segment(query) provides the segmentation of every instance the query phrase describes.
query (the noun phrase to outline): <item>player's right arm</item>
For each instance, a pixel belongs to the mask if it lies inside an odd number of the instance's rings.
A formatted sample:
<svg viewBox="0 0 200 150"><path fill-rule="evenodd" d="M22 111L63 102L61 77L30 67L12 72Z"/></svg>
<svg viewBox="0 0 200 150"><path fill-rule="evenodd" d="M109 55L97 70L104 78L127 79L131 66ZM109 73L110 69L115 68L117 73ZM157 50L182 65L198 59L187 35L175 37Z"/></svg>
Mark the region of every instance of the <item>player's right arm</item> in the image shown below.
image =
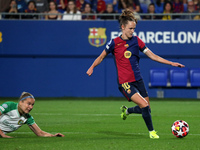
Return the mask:
<svg viewBox="0 0 200 150"><path fill-rule="evenodd" d="M96 59L87 71L88 72L86 72L88 76L91 76L93 72L93 69L100 64L107 55L108 55L106 51L104 49L103 51Z"/></svg>
<svg viewBox="0 0 200 150"><path fill-rule="evenodd" d="M13 138L13 137L5 135L0 128L0 136L3 138ZM2 113L1 112L0 110L0 117Z"/></svg>
<svg viewBox="0 0 200 150"><path fill-rule="evenodd" d="M29 125L29 127L37 136L48 137L64 137L64 135L60 133L52 134L44 131L40 129L38 125L35 123L31 125Z"/></svg>

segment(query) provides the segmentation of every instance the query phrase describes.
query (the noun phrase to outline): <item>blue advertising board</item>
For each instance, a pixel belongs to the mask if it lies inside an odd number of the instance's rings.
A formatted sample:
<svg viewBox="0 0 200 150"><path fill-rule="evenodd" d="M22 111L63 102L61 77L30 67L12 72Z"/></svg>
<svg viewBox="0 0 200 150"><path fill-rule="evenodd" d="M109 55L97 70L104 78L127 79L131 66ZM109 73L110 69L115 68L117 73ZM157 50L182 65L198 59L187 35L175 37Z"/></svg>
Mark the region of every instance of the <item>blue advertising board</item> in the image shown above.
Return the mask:
<svg viewBox="0 0 200 150"><path fill-rule="evenodd" d="M96 68L92 78L86 75L87 70L94 60L102 51L105 47L107 42L121 34L118 21L23 21L1 20L0 25L0 97L18 97L22 91L28 91L39 97L61 97L65 96L86 97L97 97L122 96L117 87L117 80L115 66L111 54ZM200 25L200 21L139 21L134 34L140 37L153 52L173 61L177 61L182 63L189 67L200 67L200 46L200 33L199 29ZM156 97L156 90L148 88L149 76L149 70L153 67L171 67L154 62L146 58L141 52L141 58L140 63L144 81L150 96ZM174 89L166 93L166 97L183 97L181 93L183 89ZM185 89L188 93L185 97L196 97L194 89L189 92Z"/></svg>
<svg viewBox="0 0 200 150"><path fill-rule="evenodd" d="M55 21L0 21L0 32L2 33L2 37L3 41L1 42L0 49L1 54L5 54L50 55L95 55L100 53L98 52L104 49L106 43L112 38L114 38L120 35L120 30L118 21ZM135 33L137 35L156 53L160 55L200 55L199 49L200 39L200 30L199 32L200 22L198 21L139 21L136 28Z"/></svg>

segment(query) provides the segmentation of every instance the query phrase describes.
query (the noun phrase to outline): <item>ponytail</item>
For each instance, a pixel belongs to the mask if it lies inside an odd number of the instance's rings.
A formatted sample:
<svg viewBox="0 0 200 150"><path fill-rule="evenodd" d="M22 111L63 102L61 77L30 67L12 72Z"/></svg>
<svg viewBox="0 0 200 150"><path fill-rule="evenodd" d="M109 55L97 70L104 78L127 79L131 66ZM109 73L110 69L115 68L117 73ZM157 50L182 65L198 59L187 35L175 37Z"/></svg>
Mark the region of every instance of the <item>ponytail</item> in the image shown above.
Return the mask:
<svg viewBox="0 0 200 150"><path fill-rule="evenodd" d="M137 20L134 15L134 14L131 10L127 9L125 9L122 13L119 18L120 25L120 29L122 25L126 25L128 22L129 21L134 21L137 25Z"/></svg>

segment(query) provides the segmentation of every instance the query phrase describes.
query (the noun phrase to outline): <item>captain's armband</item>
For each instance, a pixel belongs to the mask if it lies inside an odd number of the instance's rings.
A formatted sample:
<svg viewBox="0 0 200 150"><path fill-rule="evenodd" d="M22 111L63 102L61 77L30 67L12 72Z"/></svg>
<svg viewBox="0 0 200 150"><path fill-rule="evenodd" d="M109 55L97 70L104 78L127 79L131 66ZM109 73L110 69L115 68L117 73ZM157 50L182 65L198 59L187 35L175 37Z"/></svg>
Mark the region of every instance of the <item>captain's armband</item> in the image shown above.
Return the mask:
<svg viewBox="0 0 200 150"><path fill-rule="evenodd" d="M143 51L144 55L149 49L147 46Z"/></svg>

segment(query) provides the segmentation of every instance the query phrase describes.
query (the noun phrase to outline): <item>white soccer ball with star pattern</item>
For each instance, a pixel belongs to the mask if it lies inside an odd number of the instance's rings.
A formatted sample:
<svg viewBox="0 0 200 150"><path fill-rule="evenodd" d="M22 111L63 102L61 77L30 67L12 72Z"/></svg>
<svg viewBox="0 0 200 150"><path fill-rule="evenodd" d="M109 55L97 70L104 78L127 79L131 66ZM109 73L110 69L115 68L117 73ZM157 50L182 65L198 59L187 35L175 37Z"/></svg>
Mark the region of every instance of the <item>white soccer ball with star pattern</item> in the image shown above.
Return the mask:
<svg viewBox="0 0 200 150"><path fill-rule="evenodd" d="M174 136L179 137L177 138L182 138L188 135L189 131L189 125L187 124L188 123L182 120L178 120L176 121L172 124L171 130Z"/></svg>

